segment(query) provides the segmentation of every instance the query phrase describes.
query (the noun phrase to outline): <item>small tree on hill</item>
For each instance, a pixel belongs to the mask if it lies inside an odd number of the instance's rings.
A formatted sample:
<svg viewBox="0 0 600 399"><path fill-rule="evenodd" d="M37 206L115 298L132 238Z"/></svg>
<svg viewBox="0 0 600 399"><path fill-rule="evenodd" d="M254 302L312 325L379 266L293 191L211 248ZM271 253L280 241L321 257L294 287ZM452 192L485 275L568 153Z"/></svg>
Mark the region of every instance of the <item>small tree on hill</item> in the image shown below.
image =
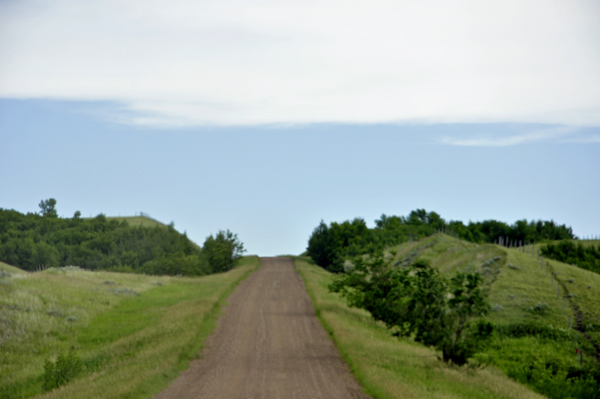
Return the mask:
<svg viewBox="0 0 600 399"><path fill-rule="evenodd" d="M47 200L42 200L39 205L40 209L41 209L40 213L45 217L57 217L56 205L57 201L53 198L51 198Z"/></svg>
<svg viewBox="0 0 600 399"><path fill-rule="evenodd" d="M463 365L477 348L480 340L491 333L491 325L485 322L473 323L474 318L487 314L489 307L479 287L482 279L478 273L458 273L449 280L443 276L427 262L421 260L408 267L398 268L391 266L391 260L386 260L382 254L368 258L358 257L354 259L354 267L350 272L336 276L329 288L331 292L337 292L347 299L349 306L363 308L370 312L374 319L382 321L398 336L414 336L414 340L442 351L444 361Z"/></svg>
<svg viewBox="0 0 600 399"><path fill-rule="evenodd" d="M203 247L203 253L207 260L210 267L213 272L222 272L230 270L234 265L236 260L240 258L245 251L243 245L239 240L237 236L228 230L226 231L219 231L215 236L211 235L206 238Z"/></svg>

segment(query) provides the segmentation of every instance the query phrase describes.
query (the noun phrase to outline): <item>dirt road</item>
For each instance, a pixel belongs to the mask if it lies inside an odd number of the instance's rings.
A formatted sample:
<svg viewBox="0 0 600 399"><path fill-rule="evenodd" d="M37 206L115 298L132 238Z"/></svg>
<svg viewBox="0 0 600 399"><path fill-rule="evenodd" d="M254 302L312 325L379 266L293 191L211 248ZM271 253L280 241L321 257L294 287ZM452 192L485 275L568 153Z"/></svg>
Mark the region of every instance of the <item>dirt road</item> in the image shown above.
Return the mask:
<svg viewBox="0 0 600 399"><path fill-rule="evenodd" d="M191 363L190 368L182 373L169 387L157 395L155 399L182 399L191 398L238 399L345 398L368 398L361 390L359 384L352 377L347 366L340 357L332 342L316 317L312 304L301 279L294 269L292 260L288 258L262 258L260 268L239 285L229 299L229 303L214 335L209 338L202 358Z"/></svg>

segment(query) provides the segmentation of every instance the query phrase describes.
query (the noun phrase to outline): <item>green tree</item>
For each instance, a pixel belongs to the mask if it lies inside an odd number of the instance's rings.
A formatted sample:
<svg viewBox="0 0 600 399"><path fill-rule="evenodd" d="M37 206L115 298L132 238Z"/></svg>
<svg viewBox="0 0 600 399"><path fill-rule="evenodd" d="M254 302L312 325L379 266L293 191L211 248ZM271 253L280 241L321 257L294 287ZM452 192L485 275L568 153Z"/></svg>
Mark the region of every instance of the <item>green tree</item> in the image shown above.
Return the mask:
<svg viewBox="0 0 600 399"><path fill-rule="evenodd" d="M47 217L53 217L53 218L57 217L56 205L57 201L53 198L51 198L47 200L42 200L39 204L39 206L41 210L40 212L42 216Z"/></svg>
<svg viewBox="0 0 600 399"><path fill-rule="evenodd" d="M215 236L211 235L207 237L203 245L203 253L207 261L209 266L213 272L222 272L227 271L234 267L235 263L242 255L245 251L243 245L239 240L236 234L234 234L228 230L224 231L219 231Z"/></svg>
<svg viewBox="0 0 600 399"><path fill-rule="evenodd" d="M341 293L350 306L362 308L370 312L374 319L382 321L398 336L414 336L415 341L434 347L442 351L444 361L463 365L477 348L482 339L491 333L491 324L483 322L474 323L474 319L487 314L489 307L480 288L482 277L476 273L458 273L448 280L425 261L420 260L405 268L396 268L391 265L392 257L386 258L380 254L372 257L358 257L354 259L354 268L346 274L337 275L329 287L330 291Z"/></svg>

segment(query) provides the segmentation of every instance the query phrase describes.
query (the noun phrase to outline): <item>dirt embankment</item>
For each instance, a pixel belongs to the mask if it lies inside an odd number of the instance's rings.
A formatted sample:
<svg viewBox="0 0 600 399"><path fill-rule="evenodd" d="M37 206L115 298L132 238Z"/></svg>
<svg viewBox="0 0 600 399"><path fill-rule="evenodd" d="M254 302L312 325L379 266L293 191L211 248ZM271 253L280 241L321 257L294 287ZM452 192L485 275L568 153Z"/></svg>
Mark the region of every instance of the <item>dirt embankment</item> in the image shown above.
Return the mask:
<svg viewBox="0 0 600 399"><path fill-rule="evenodd" d="M368 399L350 373L327 334L316 318L312 304L300 278L293 268L292 260L288 258L261 258L261 268L239 285L229 299L229 303L215 333L207 342L207 347L202 358L196 361L166 389L154 398L159 399L211 398L220 399L289 398Z"/></svg>

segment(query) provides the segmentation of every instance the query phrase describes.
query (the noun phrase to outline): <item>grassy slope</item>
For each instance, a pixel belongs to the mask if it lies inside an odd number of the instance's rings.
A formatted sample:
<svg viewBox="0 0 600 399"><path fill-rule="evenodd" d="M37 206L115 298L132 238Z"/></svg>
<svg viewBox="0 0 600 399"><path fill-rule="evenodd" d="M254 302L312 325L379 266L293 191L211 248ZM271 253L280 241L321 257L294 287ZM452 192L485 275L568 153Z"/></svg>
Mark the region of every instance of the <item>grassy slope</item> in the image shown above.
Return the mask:
<svg viewBox="0 0 600 399"><path fill-rule="evenodd" d="M258 257L243 258L238 267L226 273L196 278L158 277L116 273L53 269L37 273L14 275L0 280L0 339L8 334L8 339L0 347L0 398L15 398L40 394L44 360L53 358L59 353L74 348L87 367L80 378L57 390L41 396L45 398L143 398L150 397L168 384L202 348L202 342L214 326L219 307L236 285L258 266Z"/></svg>
<svg viewBox="0 0 600 399"><path fill-rule="evenodd" d="M459 270L481 271L484 275L490 302L494 308L489 317L496 326L506 326L533 323L548 327L556 337L546 338L542 335L519 337L500 336L495 338L485 350L477 355L478 360L494 364L507 374L540 361L561 364L577 368L574 339L575 329L568 329L570 315L573 327L587 331L585 340L579 331L579 347L585 354L584 360L590 361L595 349L589 340L600 342L600 275L555 261L545 262L543 268L534 248L531 253L489 244L477 245L441 234L411 243L404 243L391 249L397 252L394 262L419 258L427 259L444 274L451 274ZM326 287L331 278L329 273L302 260L297 260L297 268L303 277L324 325L330 331L353 370L371 395L378 398L447 397L465 398L488 397L540 397L510 380L492 368L477 371L447 367L435 359L435 352L406 340L393 339L384 327L373 322L367 313L356 309L350 309L334 294L328 293ZM533 310L539 304L548 304L547 311L541 313ZM561 286L557 297L557 280Z"/></svg>
<svg viewBox="0 0 600 399"><path fill-rule="evenodd" d="M16 267L12 266L0 261L0 272L3 271L13 274L26 274L27 272L23 270Z"/></svg>
<svg viewBox="0 0 600 399"><path fill-rule="evenodd" d="M600 324L600 275L583 269L552 260L545 262L543 268L540 259L528 252L524 253L517 249L509 249L490 244L478 245L455 239L445 235L438 235L411 244L405 243L393 248L397 252L396 259L399 260L416 251L418 257L430 260L433 266L448 274L460 270L476 270L484 273L489 291L489 302L497 306L498 311L490 313L492 321L498 325L531 322L538 322L560 328L568 328L569 316L575 317L572 305L576 305L585 314L587 323ZM548 311L544 314L532 312L531 307L543 302L549 306ZM487 274L483 263L496 256L502 258L488 267ZM570 298L566 298L563 312L563 297L568 294L575 294ZM557 273L553 283L552 272ZM561 286L558 291L557 280Z"/></svg>
<svg viewBox="0 0 600 399"><path fill-rule="evenodd" d="M144 216L131 216L127 217L107 217L108 220L126 221L129 225L133 226L154 227L158 226L161 227L165 227L168 226L154 219L149 218ZM198 244L192 241L193 244L200 248L202 248Z"/></svg>
<svg viewBox="0 0 600 399"><path fill-rule="evenodd" d="M580 243L586 246L588 246L592 245L596 246L600 245L600 240L578 240L573 242L578 243Z"/></svg>
<svg viewBox="0 0 600 399"><path fill-rule="evenodd" d="M133 226L137 226L152 227L159 226L166 227L166 225L160 222L150 218L143 216L132 216L128 217L107 217L107 220L116 220L120 222L125 220L129 225Z"/></svg>
<svg viewBox="0 0 600 399"><path fill-rule="evenodd" d="M408 398L537 398L544 397L511 380L498 370L492 367L481 369L465 367L461 368L447 366L439 360L435 351L405 339L399 340L391 336L386 328L381 324L374 322L367 312L357 309L348 308L339 296L328 292L327 286L333 276L323 269L311 264L304 258L296 258L295 265L303 279L322 323L332 336L346 361L368 394L377 399Z"/></svg>
<svg viewBox="0 0 600 399"><path fill-rule="evenodd" d="M489 301L495 310L490 313L490 320L497 326L536 323L551 328L556 335L553 339L538 337L505 338L497 341L477 356L482 360L494 363L509 373L543 359L547 363L558 363L577 369L576 347L583 352L586 360L591 362L600 344L600 275L580 268L552 260L544 260L544 268L535 251L525 253L517 249L509 249L494 245L477 245L439 234L414 243L405 243L393 248L399 253L395 256L399 260L416 251L418 256L430 260L441 272L449 274L458 270L476 270L485 273L485 266L481 264L498 255L501 259L487 267L486 281L489 292ZM531 310L539 304L548 305L547 311L542 313ZM580 338L575 346L575 334ZM573 327L569 330L569 316ZM581 332L586 330L584 340Z"/></svg>

